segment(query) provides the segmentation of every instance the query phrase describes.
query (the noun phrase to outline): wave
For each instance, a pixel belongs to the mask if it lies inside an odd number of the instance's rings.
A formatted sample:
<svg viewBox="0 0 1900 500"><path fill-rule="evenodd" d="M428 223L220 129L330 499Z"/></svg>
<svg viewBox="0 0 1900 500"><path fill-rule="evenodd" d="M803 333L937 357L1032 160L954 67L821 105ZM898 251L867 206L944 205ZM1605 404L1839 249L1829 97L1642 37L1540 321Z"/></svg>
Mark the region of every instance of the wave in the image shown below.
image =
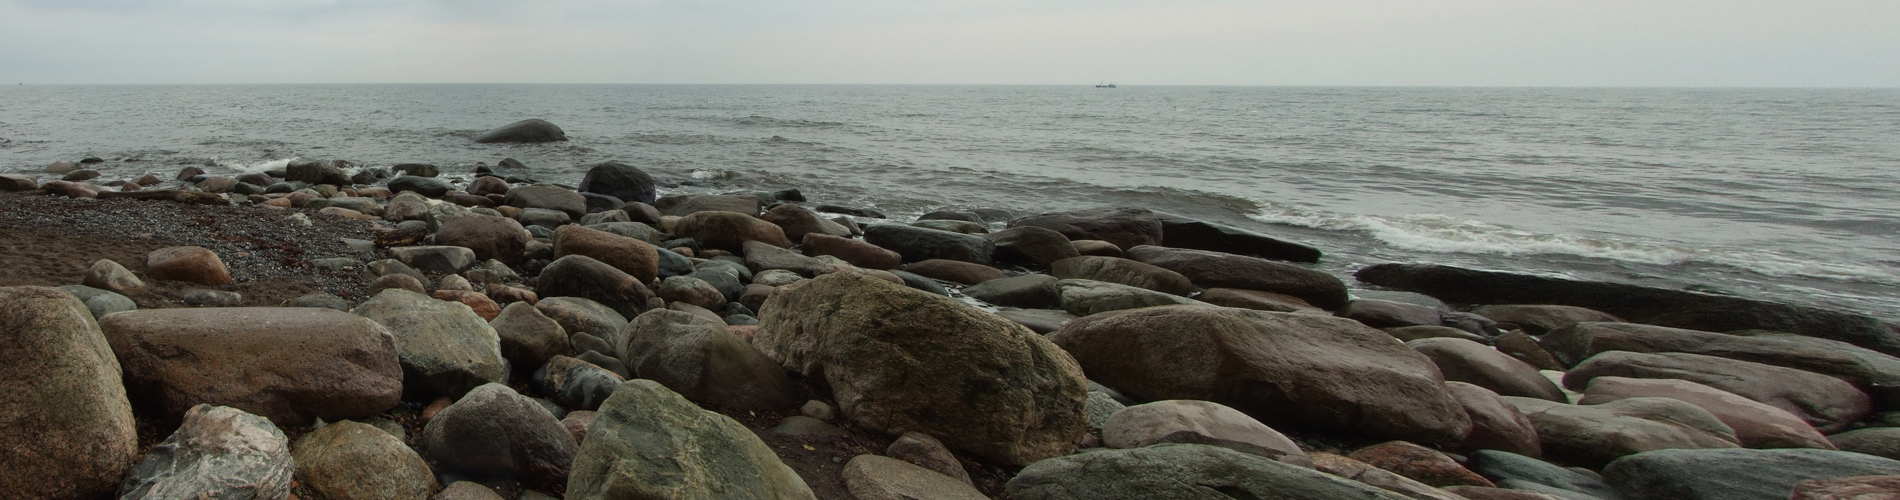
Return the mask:
<svg viewBox="0 0 1900 500"><path fill-rule="evenodd" d="M262 173L274 170L285 169L290 162L298 160L298 156L289 158L253 163L247 163L239 161L233 161L213 160L216 164L245 174L254 173Z"/></svg>
<svg viewBox="0 0 1900 500"><path fill-rule="evenodd" d="M1289 208L1268 203L1263 208L1247 217L1262 222L1327 230L1362 233L1392 248L1422 252L1509 255L1559 254L1665 266L1679 266L1692 263L1715 264L1772 277L1803 277L1852 282L1900 284L1900 273L1875 265L1794 257L1782 254L1743 250L1698 248L1673 243L1599 236L1541 233L1437 214L1412 214L1392 216L1345 214Z"/></svg>

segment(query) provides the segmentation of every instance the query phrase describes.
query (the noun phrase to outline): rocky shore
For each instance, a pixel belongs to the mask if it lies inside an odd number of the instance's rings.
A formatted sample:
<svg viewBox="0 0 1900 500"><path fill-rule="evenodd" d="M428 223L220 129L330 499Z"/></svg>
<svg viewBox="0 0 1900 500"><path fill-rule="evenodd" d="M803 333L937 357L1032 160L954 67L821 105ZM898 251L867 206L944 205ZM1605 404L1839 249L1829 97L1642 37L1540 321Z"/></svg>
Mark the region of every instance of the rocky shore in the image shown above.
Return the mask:
<svg viewBox="0 0 1900 500"><path fill-rule="evenodd" d="M1042 215L947 208L908 222L786 191L667 196L650 173L616 161L593 165L573 188L480 169L464 182L423 163L367 168L336 160L293 162L281 170L225 178L190 167L173 175L107 180L77 162L50 165L43 176L0 175L0 449L0 489L23 498L587 498L1101 499L1120 498L1391 499L1900 499L1900 330L1874 317L1727 296L1416 264L1371 265L1351 283L1311 268L1321 248L1135 206ZM560 131L526 121L503 128L549 141Z"/></svg>

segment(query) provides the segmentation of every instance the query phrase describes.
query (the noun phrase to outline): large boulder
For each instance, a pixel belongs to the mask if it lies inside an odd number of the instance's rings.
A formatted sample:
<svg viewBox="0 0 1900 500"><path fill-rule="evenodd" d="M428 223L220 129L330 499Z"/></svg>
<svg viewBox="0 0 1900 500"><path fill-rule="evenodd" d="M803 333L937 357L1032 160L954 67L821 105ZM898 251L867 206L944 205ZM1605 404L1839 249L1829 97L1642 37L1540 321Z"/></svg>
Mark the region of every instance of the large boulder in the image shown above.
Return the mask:
<svg viewBox="0 0 1900 500"><path fill-rule="evenodd" d="M526 209L538 208L559 211L568 215L571 220L578 220L586 215L586 198L575 191L557 186L543 185L518 186L510 189L504 197L504 205Z"/></svg>
<svg viewBox="0 0 1900 500"><path fill-rule="evenodd" d="M1098 256L1080 256L1051 263L1051 275L1063 279L1082 279L1115 283L1182 296L1189 296L1197 289L1194 283L1178 273L1148 264L1122 258Z"/></svg>
<svg viewBox="0 0 1900 500"><path fill-rule="evenodd" d="M233 279L217 254L206 248L194 246L179 246L158 249L148 254L146 261L146 275L154 280L174 280L213 286L230 283Z"/></svg>
<svg viewBox="0 0 1900 500"><path fill-rule="evenodd" d="M1135 448L1164 443L1185 443L1213 445L1253 454L1297 465L1310 466L1312 462L1300 448L1283 434L1236 410L1217 403L1189 400L1165 400L1127 407L1113 413L1103 424L1102 442L1112 448Z"/></svg>
<svg viewBox="0 0 1900 500"><path fill-rule="evenodd" d="M121 368L108 342L84 304L66 292L45 287L0 287L0 348L0 428L0 491L26 498L89 499L112 493L118 481L139 455L133 414L121 378Z"/></svg>
<svg viewBox="0 0 1900 500"><path fill-rule="evenodd" d="M1354 275L1359 281L1389 288L1424 293L1449 302L1476 304L1556 304L1583 307L1605 312L1632 322L1715 332L1746 330L1778 331L1843 341L1892 355L1900 355L1900 329L1866 315L1685 290L1655 288L1619 283L1582 281L1560 278L1420 264L1380 264L1361 269Z"/></svg>
<svg viewBox="0 0 1900 500"><path fill-rule="evenodd" d="M641 240L575 225L566 225L557 229L553 241L553 251L556 258L572 255L584 255L614 267L644 283L654 280L658 273L658 256L656 248Z"/></svg>
<svg viewBox="0 0 1900 500"><path fill-rule="evenodd" d="M1041 227L1059 232L1071 240L1102 240L1124 249L1142 245L1157 245L1163 242L1162 223L1159 216L1148 209L1138 208L1117 208L1111 209L1051 213L1046 213L1014 220L1008 223L1008 228L1029 227Z"/></svg>
<svg viewBox="0 0 1900 500"><path fill-rule="evenodd" d="M1378 437L1447 444L1462 439L1472 426L1462 407L1443 388L1444 381L1431 361L1382 332L1347 319L1205 306L1147 308L1086 317L1071 322L1048 338L1074 356L1093 380L1138 400L1189 399L1212 401L1233 407L1279 429L1288 427L1354 432Z"/></svg>
<svg viewBox="0 0 1900 500"><path fill-rule="evenodd" d="M521 265L525 260L524 252L528 242L532 240L532 235L516 220L498 216L474 214L452 219L442 224L435 235L435 242L441 245L469 248L477 261L498 260L511 266Z"/></svg>
<svg viewBox="0 0 1900 500"><path fill-rule="evenodd" d="M575 459L567 487L567 498L578 500L640 498L810 499L816 497L800 476L779 460L774 451L744 426L726 416L702 409L653 380L632 380L622 384L600 408Z"/></svg>
<svg viewBox="0 0 1900 500"><path fill-rule="evenodd" d="M499 383L490 383L471 390L459 400L435 414L422 430L422 443L429 456L446 468L483 476L520 478L526 481L558 481L567 478L578 447L573 437L554 416L533 400Z"/></svg>
<svg viewBox="0 0 1900 500"><path fill-rule="evenodd" d="M992 263L995 244L982 236L958 233L899 224L877 224L864 229L864 241L896 252L902 256L904 261L912 262L933 259L945 259L988 265Z"/></svg>
<svg viewBox="0 0 1900 500"><path fill-rule="evenodd" d="M489 130L477 136L473 140L478 143L539 143L563 141L568 140L563 130L559 127L547 121L540 119L526 119Z"/></svg>
<svg viewBox="0 0 1900 500"><path fill-rule="evenodd" d="M1784 500L1791 497L1797 483L1809 480L1853 476L1900 475L1900 461L1856 453L1829 450L1789 449L1769 450L1729 449L1725 450L1666 450L1643 453L1617 460L1603 470L1604 480L1632 500Z"/></svg>
<svg viewBox="0 0 1900 500"><path fill-rule="evenodd" d="M128 500L202 498L286 498L289 494L294 475L293 461L287 437L266 419L230 407L198 405L185 412L182 425L165 440L148 450L144 459L127 473L118 491L118 498Z"/></svg>
<svg viewBox="0 0 1900 500"><path fill-rule="evenodd" d="M1127 253L1128 258L1180 273L1196 285L1207 288L1234 288L1279 293L1299 298L1315 306L1330 310L1345 305L1350 298L1344 283L1327 273L1297 265L1238 255L1210 251L1179 249L1154 246L1130 247Z"/></svg>
<svg viewBox="0 0 1900 500"><path fill-rule="evenodd" d="M809 376L823 376L842 412L861 426L889 432L918 431L940 437L946 445L988 459L1019 465L1068 453L1088 428L1081 410L1086 397L1086 384L1073 360L1062 350L1022 326L953 299L918 291L859 273L837 273L786 285L764 303L754 344L788 370Z"/></svg>
<svg viewBox="0 0 1900 500"><path fill-rule="evenodd" d="M1544 456L1596 469L1620 457L1640 452L1665 449L1739 448L1733 430L1707 411L1685 402L1666 398L1629 398L1596 405L1571 405L1538 399L1504 397L1526 415L1536 428Z"/></svg>
<svg viewBox="0 0 1900 500"><path fill-rule="evenodd" d="M211 309L150 309L110 315L100 323L125 371L128 389L144 404L156 406L164 415L176 415L204 403L233 407L265 417L285 426L306 425L317 417L329 420L370 417L399 404L405 377L392 332L374 321L337 310L309 308L219 308Z"/></svg>
<svg viewBox="0 0 1900 500"><path fill-rule="evenodd" d="M299 483L324 499L335 500L361 500L407 498L425 498L439 487L427 463L401 439L373 426L352 421L342 421L330 424L307 433L296 441L292 455L295 465L295 476Z"/></svg>
<svg viewBox="0 0 1900 500"><path fill-rule="evenodd" d="M650 204L656 202L657 192L655 182L649 174L635 167L616 161L610 161L591 166L578 186L581 192L596 193L615 197L631 203Z"/></svg>
<svg viewBox="0 0 1900 500"><path fill-rule="evenodd" d="M1564 385L1574 390L1585 389L1593 378L1605 376L1656 379L1678 379L1699 383L1786 410L1801 417L1823 433L1837 432L1872 413L1869 397L1840 379L1806 371L1711 356L1681 353L1650 354L1620 351L1612 351L1596 355L1579 364L1564 376Z"/></svg>
<svg viewBox="0 0 1900 500"><path fill-rule="evenodd" d="M707 407L740 410L784 410L800 403L791 381L780 366L751 344L729 331L725 325L685 312L655 309L637 316L627 327L627 335L618 350L623 353L622 362L639 377L656 381L694 402Z"/></svg>
<svg viewBox="0 0 1900 500"><path fill-rule="evenodd" d="M1679 400L1703 408L1734 430L1739 443L1749 448L1811 448L1834 449L1828 439L1799 417L1784 410L1694 382L1670 379L1643 379L1619 377L1597 377L1592 379L1578 404L1591 405L1638 397L1659 397Z"/></svg>
<svg viewBox="0 0 1900 500"><path fill-rule="evenodd" d="M1277 260L1312 263L1319 262L1322 252L1317 248L1234 227L1165 214L1158 214L1162 225L1163 239L1159 244L1165 247L1205 250Z"/></svg>
<svg viewBox="0 0 1900 500"><path fill-rule="evenodd" d="M1225 500L1238 498L1269 500L1399 500L1407 498L1374 487L1318 471L1220 447L1196 444L1167 444L1140 448L1100 450L1043 460L1026 467L1005 485L1006 497L1013 500L1132 499L1192 499Z"/></svg>
<svg viewBox="0 0 1900 500"><path fill-rule="evenodd" d="M505 380L507 373L501 353L499 335L486 321L463 303L437 300L429 296L399 289L387 289L360 305L351 312L380 323L393 334L403 373L403 385L406 393L417 396L456 396L476 386Z"/></svg>
<svg viewBox="0 0 1900 500"><path fill-rule="evenodd" d="M1874 397L1877 405L1884 409L1900 409L1900 358L1840 341L1795 335L1764 333L1745 336L1630 323L1585 322L1554 330L1541 339L1542 346L1561 362L1572 365L1598 353L1609 351L1656 353L1675 352L1707 355L1798 369L1838 377L1855 385Z"/></svg>
<svg viewBox="0 0 1900 500"><path fill-rule="evenodd" d="M1007 229L986 235L996 246L995 257L1000 263L1015 264L1027 264L1039 268L1048 268L1054 263L1061 260L1080 256L1069 238L1054 230L1035 226L1025 226Z"/></svg>
<svg viewBox="0 0 1900 500"><path fill-rule="evenodd" d="M623 316L636 316L647 308L649 299L655 296L641 280L613 266L584 255L569 255L557 259L541 271L535 291L544 301L548 298L568 296L584 298L604 305Z"/></svg>
<svg viewBox="0 0 1900 500"><path fill-rule="evenodd" d="M821 234L809 233L800 240L805 254L812 256L832 256L858 267L866 269L894 269L903 263L902 254L862 241L843 237Z"/></svg>
<svg viewBox="0 0 1900 500"><path fill-rule="evenodd" d="M502 309L499 315L489 322L498 335L502 356L517 368L540 366L556 355L564 355L572 352L569 335L560 324L543 313L534 305L524 302L515 302Z"/></svg>
<svg viewBox="0 0 1900 500"><path fill-rule="evenodd" d="M739 254L744 252L743 243L747 241L759 241L782 248L791 246L783 230L778 226L743 213L720 211L696 212L681 218L673 225L673 232L679 237L692 238L708 249L716 249Z"/></svg>
<svg viewBox="0 0 1900 500"><path fill-rule="evenodd" d="M1433 361L1447 380L1465 382L1484 387L1505 396L1529 397L1561 402L1569 402L1562 390L1535 367L1489 347L1470 340L1440 337L1419 339L1407 342L1408 345Z"/></svg>

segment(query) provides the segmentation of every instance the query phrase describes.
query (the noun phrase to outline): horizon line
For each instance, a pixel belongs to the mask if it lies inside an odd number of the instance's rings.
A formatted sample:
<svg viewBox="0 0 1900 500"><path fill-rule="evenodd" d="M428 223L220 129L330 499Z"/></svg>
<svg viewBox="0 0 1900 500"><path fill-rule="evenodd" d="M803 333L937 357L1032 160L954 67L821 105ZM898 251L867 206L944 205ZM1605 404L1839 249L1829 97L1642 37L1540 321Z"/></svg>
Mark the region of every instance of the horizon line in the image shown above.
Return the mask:
<svg viewBox="0 0 1900 500"><path fill-rule="evenodd" d="M27 86L244 86L351 85L459 85L478 86L482 85L605 86L911 86L1016 87L1093 87L1098 84L1084 83L799 83L792 82L764 83L666 83L644 82L157 82L77 83L67 82L45 83L18 82L14 85L0 84L0 88ZM1900 90L1900 85L1884 86L1849 85L1833 86L1755 85L1507 85L1481 84L1229 84L1223 83L1201 84L1165 83L1147 84L1128 84L1114 82L1118 89L1124 87L1260 87L1283 88L1413 88L1470 89L1679 89L1746 90Z"/></svg>

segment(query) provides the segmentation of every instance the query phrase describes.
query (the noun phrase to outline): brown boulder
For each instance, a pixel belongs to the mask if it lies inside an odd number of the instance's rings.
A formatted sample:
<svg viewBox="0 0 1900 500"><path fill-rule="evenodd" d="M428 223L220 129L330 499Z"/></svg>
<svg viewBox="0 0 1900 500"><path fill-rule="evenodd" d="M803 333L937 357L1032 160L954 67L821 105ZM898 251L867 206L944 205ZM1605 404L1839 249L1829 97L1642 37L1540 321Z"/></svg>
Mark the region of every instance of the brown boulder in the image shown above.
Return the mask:
<svg viewBox="0 0 1900 500"><path fill-rule="evenodd" d="M1872 413L1869 397L1839 378L1794 369L1704 355L1680 353L1653 354L1611 351L1586 359L1565 375L1564 384L1574 390L1586 388L1592 379L1605 376L1658 379L1681 379L1702 384L1785 410L1801 417L1823 433L1840 431Z"/></svg>
<svg viewBox="0 0 1900 500"><path fill-rule="evenodd" d="M1465 382L1484 387L1505 396L1531 397L1559 402L1569 402L1563 392L1536 368L1482 344L1468 340L1453 338L1428 338L1409 341L1407 345L1429 358L1437 365L1446 380Z"/></svg>
<svg viewBox="0 0 1900 500"><path fill-rule="evenodd" d="M1579 404L1592 405L1636 397L1664 397L1690 403L1708 411L1732 429L1742 445L1751 448L1808 448L1835 449L1834 444L1799 417L1784 410L1701 384L1684 380L1613 377L1598 377L1591 380Z"/></svg>
<svg viewBox="0 0 1900 500"><path fill-rule="evenodd" d="M1126 255L1131 259L1180 273L1196 285L1208 288L1225 287L1274 292L1298 297L1317 307L1329 310L1339 308L1348 302L1349 296L1345 284L1328 273L1296 265L1257 258L1209 251L1177 249L1153 246L1129 248Z"/></svg>
<svg viewBox="0 0 1900 500"><path fill-rule="evenodd" d="M1196 299L1214 305L1274 312L1317 311L1322 310L1294 296L1262 291L1227 288L1211 288L1202 292Z"/></svg>
<svg viewBox="0 0 1900 500"><path fill-rule="evenodd" d="M528 242L532 240L532 234L516 220L504 217L478 214L472 214L454 218L442 224L435 236L437 244L470 248L478 261L494 259L515 267L525 262L524 252Z"/></svg>
<svg viewBox="0 0 1900 500"><path fill-rule="evenodd" d="M1540 442L1535 428L1528 418L1497 394L1488 389L1468 383L1452 381L1445 384L1446 389L1461 405L1473 423L1473 429L1461 442L1447 448L1452 451L1469 452L1487 449L1504 451L1535 458L1542 455Z"/></svg>
<svg viewBox="0 0 1900 500"><path fill-rule="evenodd" d="M809 233L801 239L803 250L809 256L834 256L860 268L884 270L897 268L902 262L902 256L896 252L859 240L822 234Z"/></svg>
<svg viewBox="0 0 1900 500"><path fill-rule="evenodd" d="M1161 219L1150 210L1142 208L1118 208L1114 209L1046 213L1015 220L1008 224L1008 228L1029 227L1040 227L1056 231L1073 240L1104 240L1120 248L1130 248L1142 245L1156 245L1162 243L1163 229Z"/></svg>
<svg viewBox="0 0 1900 500"><path fill-rule="evenodd" d="M194 246L179 246L159 249L147 254L146 267L147 276L153 279L182 281L207 285L221 285L232 282L232 278L218 255L206 248Z"/></svg>
<svg viewBox="0 0 1900 500"><path fill-rule="evenodd" d="M1603 312L1580 307L1560 305L1486 305L1471 310L1471 312L1492 319L1507 329L1512 325L1531 335L1541 336L1551 331L1582 322L1621 322L1622 320Z"/></svg>
<svg viewBox="0 0 1900 500"><path fill-rule="evenodd" d="M659 256L655 247L638 239L574 225L566 225L556 229L553 244L556 259L570 255L587 256L627 273L643 283L653 281L658 273Z"/></svg>
<svg viewBox="0 0 1900 500"><path fill-rule="evenodd" d="M705 248L742 254L744 241L760 241L783 248L792 246L783 230L778 226L747 214L727 211L704 211L684 216L674 223L672 230L677 236L696 239Z"/></svg>
<svg viewBox="0 0 1900 500"><path fill-rule="evenodd" d="M1439 487L1463 485L1491 487L1496 485L1474 472L1470 471L1440 452L1415 444L1403 441L1392 441L1356 450L1348 457L1393 472L1431 486Z"/></svg>
<svg viewBox="0 0 1900 500"><path fill-rule="evenodd" d="M1062 279L1085 279L1120 284L1182 296L1191 295L1197 287L1181 274L1155 266L1123 258L1092 256L1080 256L1056 262L1051 265L1051 274Z"/></svg>
<svg viewBox="0 0 1900 500"><path fill-rule="evenodd" d="M930 259L906 265L903 270L925 277L968 285L974 285L986 281L1005 277L1003 271L986 265L942 259Z"/></svg>
<svg viewBox="0 0 1900 500"><path fill-rule="evenodd" d="M848 238L852 234L850 229L824 218L801 206L792 204L782 204L767 211L760 218L781 227L786 237L792 241L800 241L808 234L821 234Z"/></svg>

